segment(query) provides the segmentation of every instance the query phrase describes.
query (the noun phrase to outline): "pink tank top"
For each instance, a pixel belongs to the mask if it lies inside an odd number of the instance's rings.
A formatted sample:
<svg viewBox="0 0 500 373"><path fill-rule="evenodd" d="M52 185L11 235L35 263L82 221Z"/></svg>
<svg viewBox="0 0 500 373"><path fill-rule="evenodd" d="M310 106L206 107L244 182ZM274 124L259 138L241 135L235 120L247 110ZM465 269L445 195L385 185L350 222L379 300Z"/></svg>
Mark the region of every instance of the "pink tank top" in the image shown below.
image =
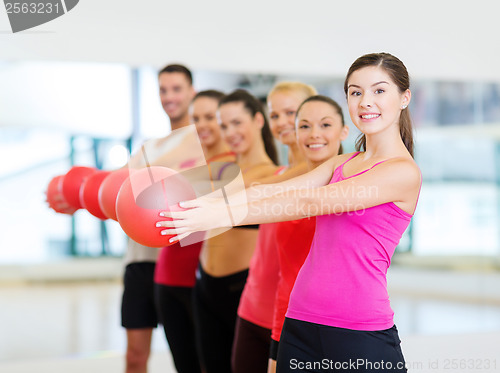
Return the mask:
<svg viewBox="0 0 500 373"><path fill-rule="evenodd" d="M320 216L316 217L316 230L310 252L298 276L291 294L287 317L323 325L366 331L383 330L393 326L393 314L388 297L386 275L395 249L402 235L408 226L412 216L391 202L358 211ZM334 171L330 184L344 180L343 165L360 153L358 152L351 157ZM355 177L367 171L366 170L350 177Z"/></svg>

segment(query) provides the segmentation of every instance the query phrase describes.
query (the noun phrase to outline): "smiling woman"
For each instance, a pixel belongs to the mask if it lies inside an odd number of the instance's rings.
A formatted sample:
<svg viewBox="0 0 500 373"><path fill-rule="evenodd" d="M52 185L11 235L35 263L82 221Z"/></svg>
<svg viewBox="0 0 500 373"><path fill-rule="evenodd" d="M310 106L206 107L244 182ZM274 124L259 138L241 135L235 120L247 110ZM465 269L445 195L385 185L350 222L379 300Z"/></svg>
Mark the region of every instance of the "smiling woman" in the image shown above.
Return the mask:
<svg viewBox="0 0 500 373"><path fill-rule="evenodd" d="M408 107L411 98L410 83L408 75L403 75L395 74L398 67L391 64L387 63L387 69L392 72L391 79L387 79L387 73L385 69L380 69L378 65L369 66L358 72L354 63L351 67L344 84L344 90L348 96L348 106L353 122L363 134L361 136L356 144L359 149L366 149L366 137L367 133L376 131L370 124L375 122L381 115L384 110L385 123L393 125L397 123L401 137L410 154L413 156L413 133L411 120ZM371 81L370 86L362 85L364 81ZM347 81L351 77L352 83Z"/></svg>
<svg viewBox="0 0 500 373"><path fill-rule="evenodd" d="M217 119L216 113L220 99L225 95L221 92L212 90L208 90L197 93L192 102L189 111L193 124L195 124L200 141L203 147L208 149L216 144L220 144L221 150L214 153L219 154L227 150L224 148L228 146L221 141L221 136L219 126Z"/></svg>
<svg viewBox="0 0 500 373"><path fill-rule="evenodd" d="M312 168L317 166L326 160L337 154L342 154L343 151L341 142L347 138L350 129L345 125L341 107L333 100L324 96L313 96L303 102L299 108L301 115L297 119L297 139L299 144L307 159L311 164Z"/></svg>

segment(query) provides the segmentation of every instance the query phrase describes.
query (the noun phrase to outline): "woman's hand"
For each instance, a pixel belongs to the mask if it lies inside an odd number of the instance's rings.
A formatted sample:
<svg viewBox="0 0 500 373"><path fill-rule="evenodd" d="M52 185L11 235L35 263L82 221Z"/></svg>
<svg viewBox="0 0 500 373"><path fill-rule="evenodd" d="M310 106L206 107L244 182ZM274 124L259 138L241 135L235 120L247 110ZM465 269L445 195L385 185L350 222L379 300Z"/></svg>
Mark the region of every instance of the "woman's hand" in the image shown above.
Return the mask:
<svg viewBox="0 0 500 373"><path fill-rule="evenodd" d="M157 221L156 227L162 227L167 228L161 231L161 235L172 235L170 242L179 241L194 232L207 231L217 228L233 226L230 214L225 202L224 198L201 197L197 199L180 203L170 207L170 211L163 211L158 214L171 220Z"/></svg>

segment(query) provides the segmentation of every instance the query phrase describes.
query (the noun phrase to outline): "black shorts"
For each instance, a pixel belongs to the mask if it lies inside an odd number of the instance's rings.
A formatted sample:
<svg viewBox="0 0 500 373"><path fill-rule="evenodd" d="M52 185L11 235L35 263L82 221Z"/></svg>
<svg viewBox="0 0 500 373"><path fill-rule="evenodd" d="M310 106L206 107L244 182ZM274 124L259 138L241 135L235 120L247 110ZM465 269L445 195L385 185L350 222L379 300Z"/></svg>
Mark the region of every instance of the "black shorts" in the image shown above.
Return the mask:
<svg viewBox="0 0 500 373"><path fill-rule="evenodd" d="M157 327L158 323L158 317L155 305L154 292L154 282L155 262L141 262L139 263L131 263L126 266L124 276L124 287L121 310L122 326L128 329L153 328Z"/></svg>
<svg viewBox="0 0 500 373"><path fill-rule="evenodd" d="M343 372L370 373L407 372L403 355L401 349L397 329L395 325L389 329L377 331L361 331L322 325L293 319L285 318L285 321L279 344L277 367L277 373L302 371L313 372Z"/></svg>
<svg viewBox="0 0 500 373"><path fill-rule="evenodd" d="M231 356L236 324L237 310L240 298L246 282L248 270L221 277L214 277L204 272L199 264L196 283L193 292L193 301L195 321L195 329L198 349L201 362L206 373L231 373Z"/></svg>
<svg viewBox="0 0 500 373"><path fill-rule="evenodd" d="M196 346L193 315L192 294L192 287L180 287L168 286L156 283L155 286L155 294L159 319L161 324L163 324L164 330L172 355L176 369L178 373L201 373Z"/></svg>
<svg viewBox="0 0 500 373"><path fill-rule="evenodd" d="M236 323L235 335L233 343L232 358L232 371L236 373L252 373L267 372L271 334L271 330L260 326L246 320L238 316Z"/></svg>
<svg viewBox="0 0 500 373"><path fill-rule="evenodd" d="M279 345L279 341L277 341L273 339L271 339L270 346L269 358L275 361L277 361L278 351Z"/></svg>

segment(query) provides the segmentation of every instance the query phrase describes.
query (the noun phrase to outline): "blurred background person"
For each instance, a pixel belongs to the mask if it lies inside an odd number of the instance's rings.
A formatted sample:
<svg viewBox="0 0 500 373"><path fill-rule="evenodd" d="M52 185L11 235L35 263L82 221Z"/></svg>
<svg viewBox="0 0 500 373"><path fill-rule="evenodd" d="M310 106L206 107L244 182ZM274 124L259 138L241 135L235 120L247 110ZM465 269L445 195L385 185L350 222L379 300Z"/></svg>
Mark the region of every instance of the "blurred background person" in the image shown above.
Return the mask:
<svg viewBox="0 0 500 373"><path fill-rule="evenodd" d="M198 346L201 356L203 369L208 373L231 373L231 356L238 305L247 276L249 263L257 241L258 225L253 225L235 228L205 240L200 256L200 262L194 292L194 305ZM224 139L236 156L236 162L240 169L246 186L272 174L277 170L277 154L267 120L261 104L254 96L243 90L237 90L223 97L219 104L220 128Z"/></svg>

